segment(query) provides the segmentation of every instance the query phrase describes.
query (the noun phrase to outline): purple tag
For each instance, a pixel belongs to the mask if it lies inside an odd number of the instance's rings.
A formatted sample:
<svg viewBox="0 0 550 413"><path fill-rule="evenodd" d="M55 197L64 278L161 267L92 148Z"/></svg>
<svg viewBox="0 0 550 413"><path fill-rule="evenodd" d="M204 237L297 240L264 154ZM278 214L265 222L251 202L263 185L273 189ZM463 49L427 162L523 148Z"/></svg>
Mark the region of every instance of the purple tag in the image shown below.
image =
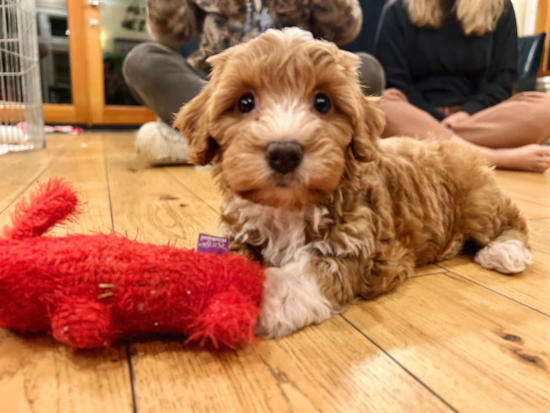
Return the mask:
<svg viewBox="0 0 550 413"><path fill-rule="evenodd" d="M200 233L196 249L197 252L208 253L212 253L223 254L227 252L229 248L229 240L226 238L218 237L204 234Z"/></svg>

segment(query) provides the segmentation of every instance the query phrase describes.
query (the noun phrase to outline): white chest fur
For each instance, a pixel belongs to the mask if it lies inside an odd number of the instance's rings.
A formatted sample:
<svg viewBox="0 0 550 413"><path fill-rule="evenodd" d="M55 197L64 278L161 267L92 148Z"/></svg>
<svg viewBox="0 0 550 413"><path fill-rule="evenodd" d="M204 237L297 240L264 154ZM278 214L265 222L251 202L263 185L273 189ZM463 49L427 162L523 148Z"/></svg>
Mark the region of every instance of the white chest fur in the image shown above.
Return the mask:
<svg viewBox="0 0 550 413"><path fill-rule="evenodd" d="M297 251L305 246L306 238L305 234L306 224L304 211L293 211L256 204L239 198L235 199L226 204L224 213L238 216L240 231L235 234L227 234L229 229L222 225L220 229L220 235L225 236L232 235L236 241L253 245L264 245L263 255L266 265L280 267L292 261Z"/></svg>

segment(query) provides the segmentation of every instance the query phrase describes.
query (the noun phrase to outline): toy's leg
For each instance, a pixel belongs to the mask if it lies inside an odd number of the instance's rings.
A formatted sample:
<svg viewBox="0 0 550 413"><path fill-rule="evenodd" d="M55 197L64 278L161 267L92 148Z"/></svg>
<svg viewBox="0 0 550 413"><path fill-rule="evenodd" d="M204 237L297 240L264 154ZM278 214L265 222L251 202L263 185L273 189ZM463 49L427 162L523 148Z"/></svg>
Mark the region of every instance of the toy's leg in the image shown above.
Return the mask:
<svg viewBox="0 0 550 413"><path fill-rule="evenodd" d="M231 347L237 344L244 344L253 340L253 327L256 321L259 310L258 306L253 301L236 290L212 295L209 303L193 324L189 327L189 337L187 341L191 341L200 340L202 346L209 338L216 348L219 341Z"/></svg>
<svg viewBox="0 0 550 413"><path fill-rule="evenodd" d="M111 314L108 308L98 301L84 298L76 298L59 303L56 307L53 314L51 323L53 337L57 340L77 348L89 348L104 347L110 344L114 338L114 332Z"/></svg>

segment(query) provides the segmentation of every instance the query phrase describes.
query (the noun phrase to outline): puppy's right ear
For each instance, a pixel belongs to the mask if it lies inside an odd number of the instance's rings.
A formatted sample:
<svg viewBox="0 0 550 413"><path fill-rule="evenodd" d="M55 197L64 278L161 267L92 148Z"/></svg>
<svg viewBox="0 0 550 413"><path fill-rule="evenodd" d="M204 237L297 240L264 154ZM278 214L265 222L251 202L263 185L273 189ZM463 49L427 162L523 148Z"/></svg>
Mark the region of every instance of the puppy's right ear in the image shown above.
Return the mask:
<svg viewBox="0 0 550 413"><path fill-rule="evenodd" d="M222 74L225 65L229 58L240 49L243 45L235 45L218 54L210 57L206 61L213 67L210 76L210 80L198 95L182 108L176 116L173 126L178 129L184 137L188 139L189 147L189 157L191 162L198 165L206 165L211 162L219 150L219 146L215 139L210 136L209 131L210 125L212 121L212 95Z"/></svg>
<svg viewBox="0 0 550 413"><path fill-rule="evenodd" d="M210 163L218 151L219 147L216 141L209 136L208 128L211 120L209 115L210 99L212 92L212 86L209 82L198 95L182 108L176 116L173 126L178 129L184 137L188 140L189 148L189 157L191 162L198 165L206 165Z"/></svg>

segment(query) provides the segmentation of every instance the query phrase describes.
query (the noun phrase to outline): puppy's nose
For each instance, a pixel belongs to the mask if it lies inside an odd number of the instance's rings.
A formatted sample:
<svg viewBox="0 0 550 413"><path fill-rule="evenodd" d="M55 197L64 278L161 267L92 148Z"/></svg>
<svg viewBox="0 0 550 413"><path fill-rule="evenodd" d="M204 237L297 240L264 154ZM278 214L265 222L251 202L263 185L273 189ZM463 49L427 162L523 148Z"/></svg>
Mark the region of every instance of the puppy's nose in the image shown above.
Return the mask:
<svg viewBox="0 0 550 413"><path fill-rule="evenodd" d="M271 168L276 171L285 174L294 171L300 164L303 158L303 148L299 143L292 141L277 141L269 144L266 148L266 158Z"/></svg>

